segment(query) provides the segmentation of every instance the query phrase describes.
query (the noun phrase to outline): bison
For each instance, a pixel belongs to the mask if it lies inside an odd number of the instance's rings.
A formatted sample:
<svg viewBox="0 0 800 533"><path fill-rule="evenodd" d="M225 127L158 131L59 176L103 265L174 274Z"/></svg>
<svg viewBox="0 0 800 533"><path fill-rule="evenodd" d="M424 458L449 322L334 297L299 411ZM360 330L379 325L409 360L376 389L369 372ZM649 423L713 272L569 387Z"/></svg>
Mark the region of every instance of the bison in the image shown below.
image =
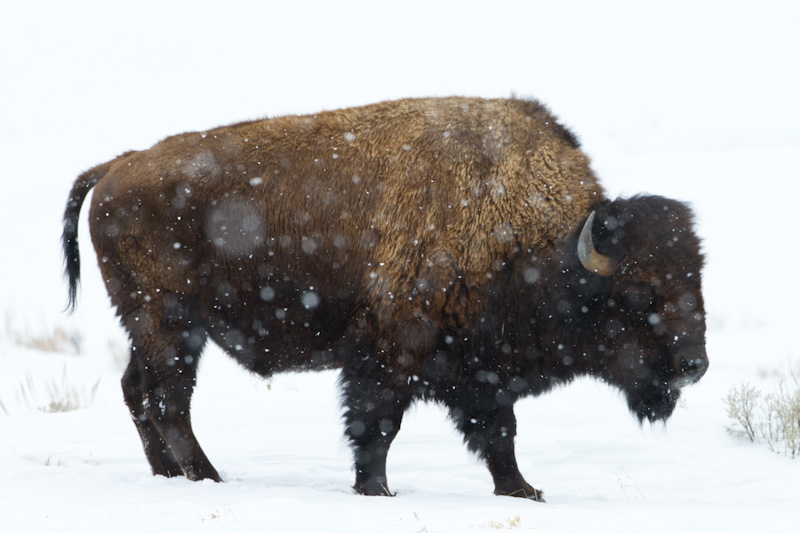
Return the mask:
<svg viewBox="0 0 800 533"><path fill-rule="evenodd" d="M407 408L418 399L443 404L469 449L487 463L497 494L542 500L542 494L522 478L515 456L515 402L588 374L621 389L639 421L668 419L684 386L697 381L707 369L701 272L703 259L689 206L657 195L608 200L575 136L536 100L451 97L401 100L304 116L283 116L169 137L147 150L128 152L81 175L74 184L64 215L63 244L72 309L80 273L77 233L80 206L94 187L88 223L107 291L131 342L130 359L121 384L153 474L221 480L191 431L190 402L202 350L209 337L246 368L264 377L287 371L339 369L345 433L353 449L356 492L368 495L389 495L385 458Z"/></svg>

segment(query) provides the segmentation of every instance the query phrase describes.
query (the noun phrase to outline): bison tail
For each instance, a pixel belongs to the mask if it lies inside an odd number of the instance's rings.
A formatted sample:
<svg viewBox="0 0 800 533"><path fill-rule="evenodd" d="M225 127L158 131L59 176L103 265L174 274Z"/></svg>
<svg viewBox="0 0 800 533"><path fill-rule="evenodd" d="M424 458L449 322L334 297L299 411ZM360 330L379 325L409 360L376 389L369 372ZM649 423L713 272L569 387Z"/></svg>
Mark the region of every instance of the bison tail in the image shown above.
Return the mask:
<svg viewBox="0 0 800 533"><path fill-rule="evenodd" d="M73 186L67 203L63 219L62 245L64 260L65 275L68 279L69 299L65 311L71 313L75 310L77 298L77 291L80 275L80 259L78 241L78 235L79 216L82 205L89 192L108 171L111 162L98 166L84 173L78 177Z"/></svg>

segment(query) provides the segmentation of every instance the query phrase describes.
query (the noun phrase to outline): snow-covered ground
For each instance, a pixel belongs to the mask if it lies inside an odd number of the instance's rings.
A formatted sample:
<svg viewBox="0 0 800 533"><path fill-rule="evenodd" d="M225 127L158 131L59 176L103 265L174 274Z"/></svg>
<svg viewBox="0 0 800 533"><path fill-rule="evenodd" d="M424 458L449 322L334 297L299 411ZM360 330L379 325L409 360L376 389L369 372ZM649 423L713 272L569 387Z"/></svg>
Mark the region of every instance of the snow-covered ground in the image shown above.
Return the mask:
<svg viewBox="0 0 800 533"><path fill-rule="evenodd" d="M169 2L7 2L0 17L0 142L2 158L0 209L0 529L4 531L196 531L202 528L278 531L478 531L485 530L590 531L797 531L800 515L800 462L729 436L724 396L744 380L768 389L779 372L800 363L796 337L798 310L797 181L800 176L800 31L800 3L790 1L661 3L578 0L563 2L191 2ZM152 477L118 387L126 342L106 299L82 216L83 285L77 313L65 317L66 287L61 276L60 219L72 181L81 171L130 149L145 148L166 135L251 118L340 107L405 96L448 95L509 96L512 92L541 99L578 133L610 195L650 192L688 200L695 206L708 260L705 275L710 371L684 398L668 425L639 428L617 392L588 379L517 405L519 461L528 480L546 493L549 504L493 496L489 473L469 455L441 409L421 404L408 413L389 457L388 473L396 498L370 498L353 495L350 454L342 436L334 373L281 375L268 382L250 376L213 347L204 354L192 414L199 439L227 484ZM40 337L60 327L76 338L54 353L24 346L15 336ZM89 396L97 383L95 400L74 411L47 413L38 408L69 392Z"/></svg>

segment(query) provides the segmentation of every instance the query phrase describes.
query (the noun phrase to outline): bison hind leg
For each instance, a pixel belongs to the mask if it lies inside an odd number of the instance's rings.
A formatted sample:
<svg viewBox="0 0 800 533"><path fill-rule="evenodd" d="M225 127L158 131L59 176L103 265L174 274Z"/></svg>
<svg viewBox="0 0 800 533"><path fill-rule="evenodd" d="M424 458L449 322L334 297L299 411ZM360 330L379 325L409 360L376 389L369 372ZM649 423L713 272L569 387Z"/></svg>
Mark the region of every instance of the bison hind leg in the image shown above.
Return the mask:
<svg viewBox="0 0 800 533"><path fill-rule="evenodd" d="M145 454L154 475L161 475L167 477L184 476L182 469L175 459L171 451L146 413L144 406L145 397L141 390L142 379L138 368L138 360L132 355L126 371L122 379L123 394L142 442Z"/></svg>
<svg viewBox="0 0 800 533"><path fill-rule="evenodd" d="M209 479L222 481L201 448L192 430L190 419L190 406L199 358L208 336L202 321L192 314L182 301L174 299L166 302L155 302L147 309L141 309L123 317L123 322L132 339L131 359L122 381L123 393L141 438L145 453L154 474L169 477L183 475L193 480Z"/></svg>

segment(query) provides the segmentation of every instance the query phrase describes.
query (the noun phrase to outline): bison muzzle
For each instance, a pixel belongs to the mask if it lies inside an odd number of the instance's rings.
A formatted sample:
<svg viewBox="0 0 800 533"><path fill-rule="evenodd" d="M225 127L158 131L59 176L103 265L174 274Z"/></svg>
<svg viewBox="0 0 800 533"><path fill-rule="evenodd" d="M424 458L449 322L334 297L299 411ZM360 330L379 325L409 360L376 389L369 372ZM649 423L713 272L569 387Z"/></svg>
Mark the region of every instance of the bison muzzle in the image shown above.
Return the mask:
<svg viewBox="0 0 800 533"><path fill-rule="evenodd" d="M79 275L77 232L80 208L91 188L90 231L107 291L131 340L130 362L122 380L123 391L154 474L221 480L192 432L189 409L199 358L209 337L250 371L266 377L278 372L339 368L346 435L353 447L357 493L387 495L386 455L410 403L421 399L443 404L468 446L489 466L497 494L543 499L518 471L514 448L516 399L541 393L581 375L592 375L621 389L639 420L664 420L671 415L683 387L700 379L707 367L701 275L703 260L690 209L681 202L653 196L608 200L577 140L540 103L519 99L409 99L335 111L254 121L167 138L148 150L129 152L78 177L64 215L63 245L73 307Z"/></svg>

